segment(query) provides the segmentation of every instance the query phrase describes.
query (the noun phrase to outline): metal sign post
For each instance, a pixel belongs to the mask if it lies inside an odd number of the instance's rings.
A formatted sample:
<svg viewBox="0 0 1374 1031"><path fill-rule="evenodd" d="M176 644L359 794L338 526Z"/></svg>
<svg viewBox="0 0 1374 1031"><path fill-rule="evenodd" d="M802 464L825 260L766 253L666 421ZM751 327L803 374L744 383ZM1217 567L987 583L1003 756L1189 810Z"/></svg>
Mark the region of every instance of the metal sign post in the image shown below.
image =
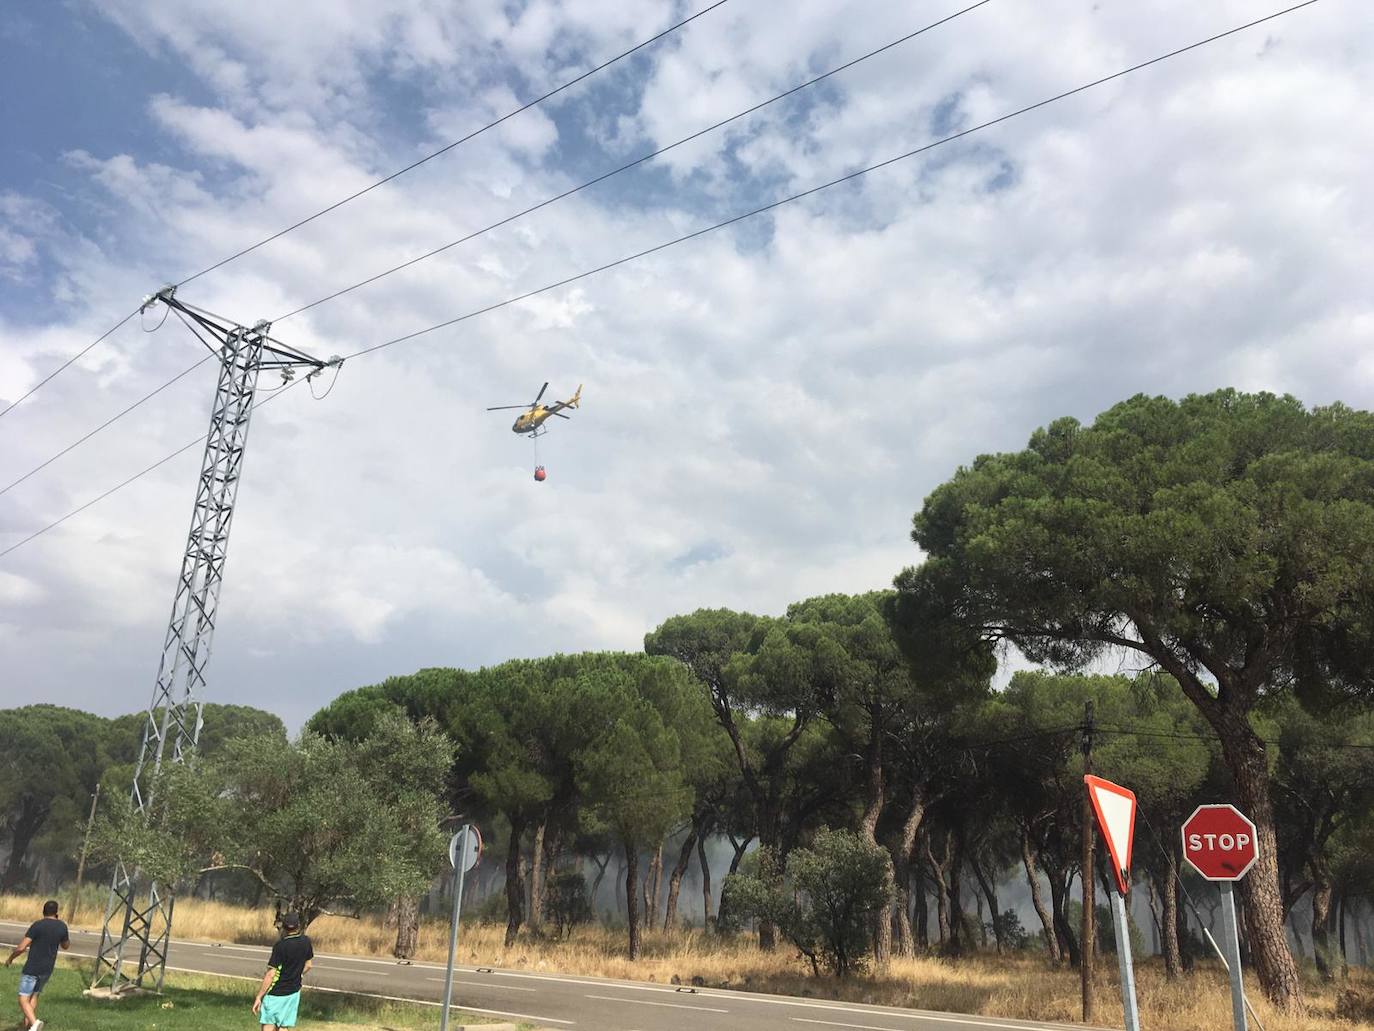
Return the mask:
<svg viewBox="0 0 1374 1031"><path fill-rule="evenodd" d="M440 1031L447 1031L450 1011L456 951L461 913L461 904L466 871L476 865L481 851L481 837L476 828L470 825L463 825L450 841L449 854L455 877L448 957L444 985L444 1001L441 1013Z"/></svg>
<svg viewBox="0 0 1374 1031"><path fill-rule="evenodd" d="M1088 773L1084 778L1087 794L1112 860L1117 890L1111 893L1114 931L1119 966L1125 1030L1139 1031L1139 1015L1136 995L1125 900L1130 890L1134 826L1137 801L1134 793L1128 789ZM1085 882L1091 879L1090 873L1084 873Z"/></svg>
<svg viewBox="0 0 1374 1031"><path fill-rule="evenodd" d="M1199 806L1181 828L1184 860L1206 879L1219 882L1223 911L1223 963L1228 968L1233 1008L1234 1031L1247 1031L1246 1005L1240 961L1238 926L1232 883L1244 877L1258 860L1257 829L1251 820L1230 804L1209 804Z"/></svg>
<svg viewBox="0 0 1374 1031"><path fill-rule="evenodd" d="M1243 987L1239 945L1238 926L1233 891L1233 881L1222 881L1220 886L1225 934L1224 947L1227 953L1226 964L1229 968L1233 1014L1234 1031L1247 1031L1246 1002Z"/></svg>
<svg viewBox="0 0 1374 1031"><path fill-rule="evenodd" d="M1112 892L1115 937L1119 966L1125 1031L1139 1031L1139 1016L1133 971L1133 960L1130 943L1129 928L1123 895L1119 892Z"/></svg>

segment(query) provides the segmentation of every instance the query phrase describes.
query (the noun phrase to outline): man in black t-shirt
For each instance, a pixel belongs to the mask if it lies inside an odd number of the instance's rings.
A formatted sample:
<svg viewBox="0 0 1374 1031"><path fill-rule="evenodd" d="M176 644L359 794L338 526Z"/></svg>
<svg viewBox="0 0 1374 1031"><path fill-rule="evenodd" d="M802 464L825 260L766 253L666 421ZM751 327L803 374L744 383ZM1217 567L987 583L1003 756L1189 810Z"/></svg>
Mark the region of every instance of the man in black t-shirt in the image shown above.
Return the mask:
<svg viewBox="0 0 1374 1031"><path fill-rule="evenodd" d="M27 951L29 955L21 974L18 989L18 1000L23 1019L23 1027L33 1031L41 1031L44 1022L37 1018L36 1012L39 996L54 969L58 949L67 950L70 946L67 925L58 918L58 902L49 899L43 907L43 917L31 925L20 943L5 961L7 968L20 955Z"/></svg>
<svg viewBox="0 0 1374 1031"><path fill-rule="evenodd" d="M252 1008L254 1014L259 1016L260 1024L264 1031L295 1027L303 975L311 969L313 958L313 949L309 938L300 932L301 921L298 915L291 911L282 917L283 936L273 947L268 963L268 968Z"/></svg>

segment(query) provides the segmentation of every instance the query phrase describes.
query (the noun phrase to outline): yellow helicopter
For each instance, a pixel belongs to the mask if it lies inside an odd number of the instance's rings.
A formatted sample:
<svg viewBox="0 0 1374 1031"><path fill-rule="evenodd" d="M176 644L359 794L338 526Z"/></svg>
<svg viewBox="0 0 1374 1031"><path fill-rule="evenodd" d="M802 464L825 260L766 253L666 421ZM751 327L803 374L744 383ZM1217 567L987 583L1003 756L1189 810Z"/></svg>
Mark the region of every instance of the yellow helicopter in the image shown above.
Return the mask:
<svg viewBox="0 0 1374 1031"><path fill-rule="evenodd" d="M563 413L564 409L579 408L582 384L567 401L553 401L548 405L544 405L540 402L550 383L546 382L541 389L532 403L528 405L518 405L489 407L487 411L518 409L527 409L515 420L511 430L518 434L529 434L536 437L548 432L542 426L550 417L571 418Z"/></svg>
<svg viewBox="0 0 1374 1031"><path fill-rule="evenodd" d="M528 405L495 406L487 409L489 411L516 409L525 409L512 425L513 433L529 435L535 442L535 452L536 464L533 478L538 482L543 482L546 478L546 471L543 465L538 464L538 437L548 432L544 424L551 416L566 419L571 418L563 413L565 409L579 408L582 385L578 386L577 391L566 401L552 401L548 406L540 403L550 383L545 382L533 402Z"/></svg>

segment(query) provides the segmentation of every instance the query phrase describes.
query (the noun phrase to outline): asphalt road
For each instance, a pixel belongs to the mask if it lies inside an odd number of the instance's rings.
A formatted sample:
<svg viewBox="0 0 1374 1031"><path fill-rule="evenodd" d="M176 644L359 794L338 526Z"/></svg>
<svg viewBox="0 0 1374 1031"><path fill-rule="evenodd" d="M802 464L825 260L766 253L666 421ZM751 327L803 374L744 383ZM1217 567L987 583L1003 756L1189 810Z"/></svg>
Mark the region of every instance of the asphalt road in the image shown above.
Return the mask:
<svg viewBox="0 0 1374 1031"><path fill-rule="evenodd" d="M1084 1031L1084 1026L940 1013L710 989L680 989L659 984L459 966L455 971L454 1006L467 1012L532 1022L555 1029L576 1028L600 1031L732 1031L745 1027L759 1031L1002 1031ZM442 1000L444 968L439 965L317 954L306 991L333 991L439 1006ZM168 970L220 975L256 982L261 979L269 952L267 948L174 940L169 956ZM71 956L93 957L100 937L94 932L71 931ZM16 943L28 925L0 921L0 943Z"/></svg>

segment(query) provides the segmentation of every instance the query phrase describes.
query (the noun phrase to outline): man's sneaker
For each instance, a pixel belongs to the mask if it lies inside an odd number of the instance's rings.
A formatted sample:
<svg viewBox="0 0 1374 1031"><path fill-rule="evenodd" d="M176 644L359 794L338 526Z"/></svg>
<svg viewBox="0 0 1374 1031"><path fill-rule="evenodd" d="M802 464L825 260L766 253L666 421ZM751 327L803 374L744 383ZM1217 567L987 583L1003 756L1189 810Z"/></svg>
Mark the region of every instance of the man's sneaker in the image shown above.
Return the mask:
<svg viewBox="0 0 1374 1031"><path fill-rule="evenodd" d="M44 1024L44 1020L38 1019L30 1026L29 1031L42 1031Z"/></svg>

